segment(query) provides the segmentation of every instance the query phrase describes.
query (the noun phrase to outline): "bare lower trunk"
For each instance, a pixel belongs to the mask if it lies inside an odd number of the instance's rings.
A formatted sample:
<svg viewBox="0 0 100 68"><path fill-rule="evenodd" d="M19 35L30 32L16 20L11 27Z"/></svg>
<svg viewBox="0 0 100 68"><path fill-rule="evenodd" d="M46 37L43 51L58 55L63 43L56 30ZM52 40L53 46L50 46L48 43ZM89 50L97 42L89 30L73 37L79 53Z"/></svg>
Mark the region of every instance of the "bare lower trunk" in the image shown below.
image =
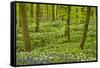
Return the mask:
<svg viewBox="0 0 100 68"><path fill-rule="evenodd" d="M27 18L26 5L24 4L20 4L20 10L21 22L22 32L23 38L23 42L25 49L26 52L30 52L31 50L31 46L29 37L28 28Z"/></svg>
<svg viewBox="0 0 100 68"><path fill-rule="evenodd" d="M87 7L86 17L85 18L84 27L81 40L80 43L80 48L83 49L85 42L87 34L89 22L90 19L91 7Z"/></svg>
<svg viewBox="0 0 100 68"><path fill-rule="evenodd" d="M67 39L69 42L70 38L70 18L71 14L70 16L71 12L71 6L68 6L68 18L65 28L65 38L67 35Z"/></svg>

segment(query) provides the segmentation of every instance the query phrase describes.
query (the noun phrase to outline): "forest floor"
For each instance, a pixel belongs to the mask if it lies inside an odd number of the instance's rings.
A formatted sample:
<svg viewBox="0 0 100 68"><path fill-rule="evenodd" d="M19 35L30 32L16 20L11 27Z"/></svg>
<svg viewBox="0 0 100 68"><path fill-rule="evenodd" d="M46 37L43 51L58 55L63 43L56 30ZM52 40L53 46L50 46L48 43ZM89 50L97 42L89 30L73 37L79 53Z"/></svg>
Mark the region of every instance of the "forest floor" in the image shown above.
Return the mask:
<svg viewBox="0 0 100 68"><path fill-rule="evenodd" d="M23 44L22 40L21 36L22 38L21 28L16 28L18 29L17 32L18 33L17 36L17 51L16 56L17 54L17 58L16 60L18 65L23 64L21 65L32 64L42 64L55 63L72 62L89 61L95 61L96 59L96 26L95 26L96 24L91 21L91 24L90 22L88 32L85 44L84 49L81 49L79 48L81 36L82 36L83 27L83 23L71 23L70 30L70 41L67 41L67 37L64 37L64 31L65 27L63 22L59 21L60 22L56 21L54 22L41 22L40 27L40 32L35 32L35 23L31 24L29 27L29 33L32 49L33 50L29 53L30 52L24 52Z"/></svg>

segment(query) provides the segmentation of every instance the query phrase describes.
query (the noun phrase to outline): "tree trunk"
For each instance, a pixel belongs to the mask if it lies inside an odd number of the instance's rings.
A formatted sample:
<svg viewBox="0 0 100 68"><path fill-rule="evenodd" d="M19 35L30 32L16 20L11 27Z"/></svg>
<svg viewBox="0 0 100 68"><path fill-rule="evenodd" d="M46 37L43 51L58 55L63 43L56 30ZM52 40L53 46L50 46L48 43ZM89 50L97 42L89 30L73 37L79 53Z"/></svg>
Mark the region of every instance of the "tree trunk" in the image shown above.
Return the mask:
<svg viewBox="0 0 100 68"><path fill-rule="evenodd" d="M58 5L56 5L56 19L58 19Z"/></svg>
<svg viewBox="0 0 100 68"><path fill-rule="evenodd" d="M19 27L21 27L21 19L20 10L20 6L21 5L17 4L19 8L18 13L19 11Z"/></svg>
<svg viewBox="0 0 100 68"><path fill-rule="evenodd" d="M47 20L48 18L48 4L46 8L47 8Z"/></svg>
<svg viewBox="0 0 100 68"><path fill-rule="evenodd" d="M36 32L40 32L39 31L40 19L40 4L37 4L36 7Z"/></svg>
<svg viewBox="0 0 100 68"><path fill-rule="evenodd" d="M94 11L92 9L91 13L92 19L93 17Z"/></svg>
<svg viewBox="0 0 100 68"><path fill-rule="evenodd" d="M26 5L24 4L20 4L20 10L21 22L22 32L23 38L23 42L25 49L26 52L30 52L31 50L31 46L29 38L28 27L27 18L27 14Z"/></svg>
<svg viewBox="0 0 100 68"><path fill-rule="evenodd" d="M68 42L70 39L70 23L71 11L71 6L68 6L68 18L65 28L65 38L67 35L68 40L67 38Z"/></svg>
<svg viewBox="0 0 100 68"><path fill-rule="evenodd" d="M78 13L78 8L76 8L76 13Z"/></svg>
<svg viewBox="0 0 100 68"><path fill-rule="evenodd" d="M85 7L83 7L81 8L82 18L80 22L84 23L84 22L85 18L84 20L85 16L84 18L85 14Z"/></svg>
<svg viewBox="0 0 100 68"><path fill-rule="evenodd" d="M33 15L34 17L33 12L33 4L30 5L31 13L31 20L33 23Z"/></svg>
<svg viewBox="0 0 100 68"><path fill-rule="evenodd" d="M85 42L87 34L89 22L90 19L91 7L87 7L87 10L85 19L83 32L80 44L80 48L83 49Z"/></svg>
<svg viewBox="0 0 100 68"><path fill-rule="evenodd" d="M55 19L54 7L54 5L52 5L52 21L56 20Z"/></svg>

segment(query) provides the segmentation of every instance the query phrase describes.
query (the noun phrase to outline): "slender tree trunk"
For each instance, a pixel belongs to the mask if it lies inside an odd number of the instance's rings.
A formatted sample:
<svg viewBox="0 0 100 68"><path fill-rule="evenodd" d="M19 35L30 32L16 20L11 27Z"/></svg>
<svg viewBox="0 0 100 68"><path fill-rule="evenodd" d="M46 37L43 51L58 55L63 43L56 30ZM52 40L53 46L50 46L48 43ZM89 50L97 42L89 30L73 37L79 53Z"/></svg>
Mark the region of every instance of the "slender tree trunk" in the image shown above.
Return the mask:
<svg viewBox="0 0 100 68"><path fill-rule="evenodd" d="M30 10L31 16L31 21L33 24L33 15L34 17L33 12L33 3L32 5L31 3L30 8L31 12Z"/></svg>
<svg viewBox="0 0 100 68"><path fill-rule="evenodd" d="M36 32L40 32L39 31L40 19L40 4L37 4L36 7Z"/></svg>
<svg viewBox="0 0 100 68"><path fill-rule="evenodd" d="M30 5L31 13L31 19L33 19L33 4Z"/></svg>
<svg viewBox="0 0 100 68"><path fill-rule="evenodd" d="M70 23L71 11L71 6L68 6L68 18L65 28L65 38L67 36L68 39L66 40L70 41Z"/></svg>
<svg viewBox="0 0 100 68"><path fill-rule="evenodd" d="M56 19L56 10L57 6L55 4L54 7L54 11L55 21Z"/></svg>
<svg viewBox="0 0 100 68"><path fill-rule="evenodd" d="M25 47L25 51L28 52L32 51L31 50L31 46L29 36L28 29L27 16L26 4L20 4L20 10L21 22L22 32L23 38L23 42Z"/></svg>
<svg viewBox="0 0 100 68"><path fill-rule="evenodd" d="M76 13L78 13L78 8L76 8Z"/></svg>
<svg viewBox="0 0 100 68"><path fill-rule="evenodd" d="M94 11L92 9L91 14L91 15L93 19L93 15Z"/></svg>
<svg viewBox="0 0 100 68"><path fill-rule="evenodd" d="M18 10L19 14L19 27L21 27L21 19L20 10L20 6L21 5L17 4L19 8L19 12Z"/></svg>
<svg viewBox="0 0 100 68"><path fill-rule="evenodd" d="M57 17L58 21L60 19L59 15L60 16L59 10L60 8L59 4L57 7L58 11L57 9Z"/></svg>
<svg viewBox="0 0 100 68"><path fill-rule="evenodd" d="M84 20L85 16L84 18L85 14L85 8L83 6L81 9L82 16L83 14L81 21L80 22L84 23Z"/></svg>
<svg viewBox="0 0 100 68"><path fill-rule="evenodd" d="M33 12L33 4L30 5L31 13L31 19L33 23L33 15L34 17Z"/></svg>
<svg viewBox="0 0 100 68"><path fill-rule="evenodd" d="M79 13L78 15L79 12L79 9L77 7L76 10L76 22L79 22L79 18L78 20L79 17Z"/></svg>
<svg viewBox="0 0 100 68"><path fill-rule="evenodd" d="M55 19L55 14L54 9L54 5L52 5L52 21L56 20Z"/></svg>
<svg viewBox="0 0 100 68"><path fill-rule="evenodd" d="M87 34L89 22L90 19L91 7L87 7L87 10L85 19L83 32L82 37L80 43L80 48L83 49L85 42Z"/></svg>
<svg viewBox="0 0 100 68"><path fill-rule="evenodd" d="M58 6L56 4L56 20L58 17Z"/></svg>
<svg viewBox="0 0 100 68"><path fill-rule="evenodd" d="M47 6L47 20L48 18L48 4Z"/></svg>

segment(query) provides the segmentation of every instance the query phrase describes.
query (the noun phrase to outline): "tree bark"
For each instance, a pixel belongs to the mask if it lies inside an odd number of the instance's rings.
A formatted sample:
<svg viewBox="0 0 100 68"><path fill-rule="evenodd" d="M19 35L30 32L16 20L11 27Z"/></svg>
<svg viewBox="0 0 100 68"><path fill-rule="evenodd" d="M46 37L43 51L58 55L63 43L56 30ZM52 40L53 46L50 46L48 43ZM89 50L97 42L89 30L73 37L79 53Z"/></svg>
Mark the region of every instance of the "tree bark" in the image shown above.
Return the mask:
<svg viewBox="0 0 100 68"><path fill-rule="evenodd" d="M91 7L87 7L86 17L85 18L84 27L81 40L80 43L80 48L83 49L85 42L87 34L88 28L89 23L90 19Z"/></svg>
<svg viewBox="0 0 100 68"><path fill-rule="evenodd" d="M92 9L91 13L92 19L93 17L94 11Z"/></svg>
<svg viewBox="0 0 100 68"><path fill-rule="evenodd" d="M23 38L23 42L25 49L26 52L30 52L31 50L31 46L29 37L28 28L27 18L27 14L26 5L24 4L20 4L20 10L21 22L22 32Z"/></svg>
<svg viewBox="0 0 100 68"><path fill-rule="evenodd" d="M37 4L36 7L36 32L40 32L39 31L40 19L40 4Z"/></svg>
<svg viewBox="0 0 100 68"><path fill-rule="evenodd" d="M81 10L81 12L83 16L82 15L82 20L80 22L84 23L85 17L85 7L82 7Z"/></svg>
<svg viewBox="0 0 100 68"><path fill-rule="evenodd" d="M18 4L17 3L19 10L18 9L19 15L19 27L21 27L21 20L20 9L20 5Z"/></svg>
<svg viewBox="0 0 100 68"><path fill-rule="evenodd" d="M48 4L46 8L47 8L47 20L48 18Z"/></svg>
<svg viewBox="0 0 100 68"><path fill-rule="evenodd" d="M34 14L33 16L34 12L33 14L33 7L34 9L33 4L30 4L30 10L31 16L30 14L31 18L31 22L33 23L33 21L34 19L33 20Z"/></svg>
<svg viewBox="0 0 100 68"><path fill-rule="evenodd" d="M33 15L34 17L33 12L33 4L30 5L31 13L31 17L33 23Z"/></svg>
<svg viewBox="0 0 100 68"><path fill-rule="evenodd" d="M55 19L55 14L54 9L54 5L52 5L52 21L56 20Z"/></svg>
<svg viewBox="0 0 100 68"><path fill-rule="evenodd" d="M67 38L68 42L70 39L70 23L71 11L71 6L68 6L68 18L65 28L65 38L67 35L68 40Z"/></svg>
<svg viewBox="0 0 100 68"><path fill-rule="evenodd" d="M58 5L56 5L56 19L58 19Z"/></svg>

